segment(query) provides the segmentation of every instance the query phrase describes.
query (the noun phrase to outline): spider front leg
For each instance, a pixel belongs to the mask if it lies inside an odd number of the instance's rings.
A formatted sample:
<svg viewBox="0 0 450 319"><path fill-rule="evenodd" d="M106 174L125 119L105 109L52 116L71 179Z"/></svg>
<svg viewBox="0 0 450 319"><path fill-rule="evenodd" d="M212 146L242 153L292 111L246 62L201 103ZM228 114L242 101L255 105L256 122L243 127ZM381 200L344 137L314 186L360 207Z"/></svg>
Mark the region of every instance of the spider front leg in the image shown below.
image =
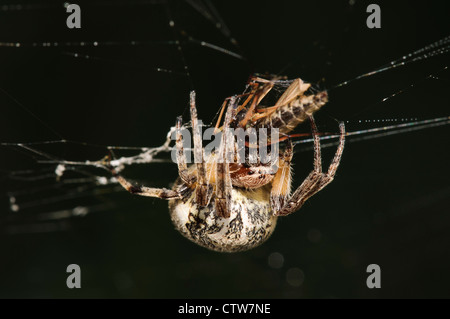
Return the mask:
<svg viewBox="0 0 450 319"><path fill-rule="evenodd" d="M269 81L268 82L263 84L260 88L258 88L254 94L252 102L244 117L245 118L241 120L239 124L241 127L245 128L247 124L247 122L251 120L255 113L255 110L257 106L266 95L270 92L274 85L274 83Z"/></svg>
<svg viewBox="0 0 450 319"><path fill-rule="evenodd" d="M186 162L186 155L184 151L183 142L183 137L181 132L182 120L182 116L178 116L176 123L176 149L177 151L176 156L178 171L179 176L184 183L189 187L190 187L195 183L196 179L195 175L190 174Z"/></svg>
<svg viewBox="0 0 450 319"><path fill-rule="evenodd" d="M140 195L141 196L154 197L164 199L180 198L182 196L178 192L169 189L163 188L152 188L140 185L133 185L132 183L116 172L114 168L110 168L112 174L117 180L121 185L125 189L132 194Z"/></svg>
<svg viewBox="0 0 450 319"><path fill-rule="evenodd" d="M178 198L182 196L178 192L164 188L151 188L144 186L138 185L134 185L129 181L122 176L111 166L108 167L112 174L117 180L121 185L124 188L129 192L136 195L166 199ZM179 175L182 181L189 187L193 185L197 178L189 173L186 162L186 156L184 152L182 136L181 131L181 126L182 120L179 116L176 123L176 147L177 151L176 155ZM191 96L192 99L192 93Z"/></svg>
<svg viewBox="0 0 450 319"><path fill-rule="evenodd" d="M196 164L196 175L197 185L195 190L196 194L196 203L200 206L204 207L207 206L212 194L212 187L209 187L206 176L206 172L203 154L202 139L201 130L200 126L198 122L196 105L195 100L195 91L191 91L190 96L190 110L194 144L194 161Z"/></svg>
<svg viewBox="0 0 450 319"><path fill-rule="evenodd" d="M297 189L283 207L278 211L273 211L277 215L282 216L290 214L298 210L304 203L309 198L321 190L333 180L341 159L344 147L345 137L345 127L343 122L340 123L340 138L338 148L326 174L322 172L320 141L320 140L314 120L312 116L310 116L313 137L314 139L314 169Z"/></svg>
<svg viewBox="0 0 450 319"><path fill-rule="evenodd" d="M293 155L293 148L292 143L290 139L288 139L286 148L281 156L278 160L278 169L274 177L271 190L270 199L271 207L273 212L278 212L285 204L290 195L291 189L291 162Z"/></svg>
<svg viewBox="0 0 450 319"><path fill-rule="evenodd" d="M218 152L218 157L216 168L216 191L215 202L216 212L219 217L227 218L230 217L230 204L232 185L229 166L231 158L234 153L234 138L230 133L229 128L232 118L233 112L235 107L236 97L231 97L225 117L224 128L222 134L221 143Z"/></svg>

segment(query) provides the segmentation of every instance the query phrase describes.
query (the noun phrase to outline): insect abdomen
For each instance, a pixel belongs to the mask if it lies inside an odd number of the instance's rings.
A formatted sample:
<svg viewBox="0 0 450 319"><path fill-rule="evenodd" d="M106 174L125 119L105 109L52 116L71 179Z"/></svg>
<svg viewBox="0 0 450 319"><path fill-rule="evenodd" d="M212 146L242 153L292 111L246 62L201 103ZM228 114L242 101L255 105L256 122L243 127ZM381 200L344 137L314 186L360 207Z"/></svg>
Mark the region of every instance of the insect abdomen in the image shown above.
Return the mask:
<svg viewBox="0 0 450 319"><path fill-rule="evenodd" d="M328 102L328 95L326 91L323 91L317 94L305 96L303 95L288 104L281 107L270 116L264 119L264 125L269 125L272 127L279 129L281 134L286 134L293 130L298 125L307 119L311 115L317 111Z"/></svg>

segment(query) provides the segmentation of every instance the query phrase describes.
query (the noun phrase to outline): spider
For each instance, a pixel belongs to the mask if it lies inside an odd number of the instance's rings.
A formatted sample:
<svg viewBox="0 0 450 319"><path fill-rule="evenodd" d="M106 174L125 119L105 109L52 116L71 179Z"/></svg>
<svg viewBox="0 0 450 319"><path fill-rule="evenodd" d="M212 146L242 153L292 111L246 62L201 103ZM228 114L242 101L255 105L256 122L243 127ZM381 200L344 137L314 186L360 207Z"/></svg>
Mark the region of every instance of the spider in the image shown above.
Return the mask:
<svg viewBox="0 0 450 319"><path fill-rule="evenodd" d="M283 136L277 140L269 140L269 144L287 140L286 146L279 152L277 160L264 164L259 160L250 164L248 158L238 163L218 160L220 155L233 154L236 159L236 142L226 134L222 134L220 146L216 151L206 156L203 148L195 100L195 90L190 93L190 112L194 146L194 157L200 160L188 167L186 162L181 131L183 118L178 117L176 123L176 156L179 176L172 189L147 187L133 184L110 167L112 174L125 189L133 194L169 200L170 215L174 225L184 236L203 247L220 252L234 252L248 250L266 241L274 231L278 216L288 215L296 211L312 196L321 190L332 181L338 168L344 147L345 135L344 123L340 122L340 136L337 150L327 172L322 171L320 138L313 116L329 99L325 90L316 94L308 94L310 85L299 79L293 81L273 106L264 108L260 102L275 85L276 79L267 80L259 77L253 77L243 95L227 98L224 102L215 129L224 133L230 128L255 128L268 127L278 129ZM291 163L293 155L293 147L288 134L299 124L309 119L311 125L314 147L314 169L291 195ZM219 127L223 114L226 109L223 125ZM238 103L242 97L247 97L242 104ZM247 151L252 146L246 144ZM275 170L269 169L275 165Z"/></svg>

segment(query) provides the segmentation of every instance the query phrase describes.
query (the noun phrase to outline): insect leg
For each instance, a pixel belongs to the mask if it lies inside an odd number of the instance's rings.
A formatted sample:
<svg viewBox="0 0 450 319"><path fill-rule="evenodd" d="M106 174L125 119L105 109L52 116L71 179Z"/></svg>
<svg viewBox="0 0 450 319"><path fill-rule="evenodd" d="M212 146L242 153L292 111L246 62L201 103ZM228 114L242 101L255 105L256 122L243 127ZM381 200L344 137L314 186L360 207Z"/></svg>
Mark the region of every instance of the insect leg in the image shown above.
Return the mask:
<svg viewBox="0 0 450 319"><path fill-rule="evenodd" d="M240 112L241 110L245 108L245 107L255 94L257 86L258 85L254 85L256 88L253 88L250 92L241 94L236 96L239 98L247 96L246 100L240 105L236 108L236 114ZM231 97L227 97L224 101L221 107L221 110L216 123L214 133L218 132L219 127L224 111L226 108Z"/></svg>
<svg viewBox="0 0 450 319"><path fill-rule="evenodd" d="M256 107L260 102L270 91L273 88L274 84L273 82L267 82L260 88L257 91L254 95L253 100L244 118L239 124L241 127L245 128L248 121L251 120L255 113L255 111L254 113Z"/></svg>
<svg viewBox="0 0 450 319"><path fill-rule="evenodd" d="M257 110L258 114L253 117L254 120L259 120L269 116L275 112L281 107L287 105L297 99L305 92L309 89L310 85L311 84L303 82L300 78L294 80L290 86L286 90L278 100L274 106L261 109Z"/></svg>

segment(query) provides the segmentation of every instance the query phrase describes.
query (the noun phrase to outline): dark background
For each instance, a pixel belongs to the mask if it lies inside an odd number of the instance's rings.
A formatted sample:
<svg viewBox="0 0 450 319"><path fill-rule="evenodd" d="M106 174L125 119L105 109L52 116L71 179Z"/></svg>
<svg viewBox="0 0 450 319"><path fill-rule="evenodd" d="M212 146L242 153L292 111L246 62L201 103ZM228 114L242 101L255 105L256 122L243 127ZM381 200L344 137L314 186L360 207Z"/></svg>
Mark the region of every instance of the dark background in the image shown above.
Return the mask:
<svg viewBox="0 0 450 319"><path fill-rule="evenodd" d="M280 219L274 235L263 245L248 252L229 254L211 252L188 241L172 229L166 201L134 197L125 192L98 194L45 206L45 198L64 193L64 188L36 193L37 204L23 212L10 213L6 195L1 196L0 273L0 297L113 298L411 298L450 297L450 229L448 173L448 126L351 143L349 138L335 181L312 199L297 213ZM21 3L0 1L0 42L21 42L21 47L0 47L0 141L12 143L66 139L102 145L157 146L162 144L168 131L180 113L187 119L188 91L193 88L197 91L199 116L207 123L211 122L224 98L242 91L251 72L281 73L291 78L300 77L323 89L365 73L449 35L449 4L444 1L377 1L381 8L382 29L366 28L366 7L371 2L324 1L213 1L239 46L235 46L208 20L185 1L169 2L169 11L176 24L176 29L169 28L167 10L163 1L99 1L79 2L82 12L82 29L69 31L65 23L67 15L61 2ZM359 120L416 118L423 119L448 116L449 70L442 70L448 63L448 54L410 64L330 91L330 103L316 117L321 131L337 132L335 118L348 121L348 130L367 129L369 124L357 125ZM35 163L32 156L13 147L1 147L1 192L30 189L30 183L11 179L11 171L29 169L37 175L43 166ZM152 186L169 186L177 176L175 164L155 164L129 168L126 172L136 180ZM31 223L34 217L46 211L96 203L101 198L115 206L80 218ZM37 148L62 157L75 160L98 159L106 155L105 148L83 147L69 144L52 148L43 145ZM312 151L298 151L294 161L294 184L298 186L312 168ZM71 290L66 287L66 266L73 263L81 266L83 288ZM366 286L366 267L373 263L380 265L382 289L369 290ZM241 60L187 41L190 36L242 54L247 60ZM191 77L181 74L185 65L177 47L165 41L180 41ZM274 252L281 254L284 261L279 269L267 262ZM56 185L54 178L31 183L34 188ZM335 148L326 148L323 155L327 166ZM33 43L57 42L59 46L33 47ZM289 278L299 270L303 275L297 283ZM382 98L402 90L401 94L383 103ZM97 46L80 46L80 41L101 43ZM158 68L173 69L172 73L154 72ZM427 79L428 74L435 74L438 79ZM74 58L73 53L91 58ZM145 43L130 45L131 40ZM23 6L4 6L18 3Z"/></svg>

